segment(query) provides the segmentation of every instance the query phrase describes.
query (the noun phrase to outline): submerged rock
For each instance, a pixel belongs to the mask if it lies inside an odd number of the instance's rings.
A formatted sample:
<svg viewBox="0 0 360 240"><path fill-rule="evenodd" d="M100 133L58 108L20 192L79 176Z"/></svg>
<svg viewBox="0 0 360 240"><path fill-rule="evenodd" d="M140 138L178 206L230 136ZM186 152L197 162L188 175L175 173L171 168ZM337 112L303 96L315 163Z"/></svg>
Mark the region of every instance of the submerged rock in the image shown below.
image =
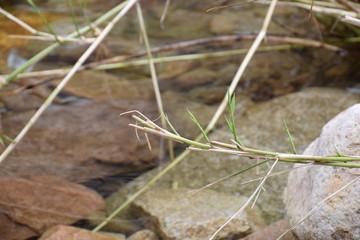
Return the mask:
<svg viewBox="0 0 360 240"><path fill-rule="evenodd" d="M145 138L141 134L142 140L138 140L134 130L127 125L131 122L130 116L119 117L120 113L136 109L153 118L157 115L155 107L151 102L125 100L106 103L87 101L78 101L76 104L50 107L36 123L7 159L4 164L8 171L17 172L45 173L58 176L71 181L83 181L113 174L122 173L128 171L144 170L157 164L155 160L158 156L158 142L156 137L151 139L153 151L149 151ZM2 118L4 133L13 138L27 122L35 112L29 111L7 116Z"/></svg>
<svg viewBox="0 0 360 240"><path fill-rule="evenodd" d="M89 70L76 74L70 82L64 87L64 91L65 91L74 95L94 100L102 101L121 100L150 100L153 96L152 84L151 79L141 80L129 80L125 78L120 78L115 75L103 72Z"/></svg>
<svg viewBox="0 0 360 240"><path fill-rule="evenodd" d="M242 102L236 107L240 108L236 116L237 130L238 136L245 146L267 150L286 152L292 151L282 122L285 118L299 152L303 151L308 144L315 139L320 132L321 127L330 119L340 111L358 102L360 97L342 90L325 88L314 88L297 93L274 99L270 101L254 105L249 105L245 110L241 110ZM197 152L192 152L172 170L158 181L153 187L158 188L171 188L175 182L180 188L198 188L253 165L258 161L254 159L246 159L231 155ZM286 185L287 177L286 173L268 178L264 186L266 192L262 192L257 200L257 204L265 216L266 222L270 223L282 218L285 212L282 198L283 190ZM259 181L243 184L247 181L262 177L267 170L267 166L261 165L258 170L258 175L255 169L214 185L211 189L221 192L250 197ZM126 197L143 186L159 172L162 168L157 168L131 182L107 199L107 205L108 213L112 211L122 203ZM226 126L209 135L209 139L229 142L233 137ZM276 172L292 169L292 164L278 163L274 170Z"/></svg>
<svg viewBox="0 0 360 240"><path fill-rule="evenodd" d="M175 83L179 85L180 88L189 90L202 85L210 84L213 82L217 75L217 73L211 70L206 69L202 68L197 68L199 69L192 70L181 75L175 80Z"/></svg>
<svg viewBox="0 0 360 240"><path fill-rule="evenodd" d="M308 166L292 170L289 176L285 198L286 207L292 226L305 218L307 218L293 230L300 239L360 239L360 170L357 168L332 167L328 166ZM338 115L324 126L320 135L314 142L312 142L304 152L304 155L321 156L325 156L336 155L335 150L346 156L360 156L359 140L360 130L360 103L351 107ZM355 182L325 201L323 200L352 181L356 181ZM310 217L305 217L313 208L318 208Z"/></svg>
<svg viewBox="0 0 360 240"><path fill-rule="evenodd" d="M171 190L149 191L145 195L134 201L134 211L138 213L141 217L145 217L144 225L149 228L153 228L163 239L184 240L198 240L207 239L230 218L231 218L238 209L246 202L246 198L227 194L218 193L211 191L203 191L193 194L184 189ZM244 236L263 225L263 223L257 208L248 209L243 213L234 218L218 235L216 239L225 239Z"/></svg>

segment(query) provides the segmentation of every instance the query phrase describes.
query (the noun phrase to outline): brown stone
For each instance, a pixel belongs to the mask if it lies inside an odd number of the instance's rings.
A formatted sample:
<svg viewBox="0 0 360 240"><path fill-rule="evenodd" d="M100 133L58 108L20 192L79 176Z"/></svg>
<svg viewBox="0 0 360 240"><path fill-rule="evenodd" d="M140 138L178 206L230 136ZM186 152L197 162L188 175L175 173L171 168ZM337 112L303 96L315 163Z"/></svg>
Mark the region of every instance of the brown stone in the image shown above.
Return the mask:
<svg viewBox="0 0 360 240"><path fill-rule="evenodd" d="M72 227L68 226L63 226L59 225L51 228L42 235L42 237L38 240L66 240L64 239L73 240L116 240L123 239L125 240L125 238L116 238L109 235L99 234L101 233L95 233L88 230L77 228Z"/></svg>
<svg viewBox="0 0 360 240"><path fill-rule="evenodd" d="M152 231L147 229L143 230L142 230L135 233L130 236L129 236L127 240L158 240L158 238L156 234Z"/></svg>
<svg viewBox="0 0 360 240"><path fill-rule="evenodd" d="M77 73L73 78L64 88L64 90L74 95L83 97L88 98L94 100L129 100L133 99L140 100L149 100L153 95L153 89L151 79L141 80L129 80L123 77L119 77L115 75L104 72L98 71L89 71L91 70Z"/></svg>
<svg viewBox="0 0 360 240"><path fill-rule="evenodd" d="M59 224L71 224L83 218L88 213L92 211L99 210L104 208L104 201L97 193L83 186L77 184L71 183L57 177L46 175L29 175L21 177L0 177L0 193L1 209L7 212L8 216L17 222L28 226L40 233L45 231L49 227Z"/></svg>
<svg viewBox="0 0 360 240"><path fill-rule="evenodd" d="M22 240L37 236L38 234L30 228L24 225L18 224L13 221L6 216L7 215L1 213L0 216L0 235L2 240Z"/></svg>
<svg viewBox="0 0 360 240"><path fill-rule="evenodd" d="M138 171L157 165L154 160L158 157L157 148L157 138L150 137L153 149L149 151L144 135L140 133L141 142L138 140L134 129L129 127L128 124L134 122L130 119L130 115L119 117L119 114L131 110L139 110L151 118L157 116L154 103L142 101L115 101L108 104L83 100L71 105L50 107L35 124L7 159L4 166L14 172L45 173L58 176L71 181L82 181L129 171ZM33 110L2 118L4 133L13 139L34 113Z"/></svg>
<svg viewBox="0 0 360 240"><path fill-rule="evenodd" d="M251 234L244 238L242 239L245 240L253 240L276 239L281 235L284 233L291 227L287 219L283 219L283 220L278 221L262 229ZM297 240L297 238L293 235L291 231L285 235L280 239L284 240Z"/></svg>
<svg viewBox="0 0 360 240"><path fill-rule="evenodd" d="M217 75L216 72L206 69L200 68L185 73L179 76L176 80L176 82L181 88L186 89L190 89L194 87L203 85L208 84L213 82Z"/></svg>

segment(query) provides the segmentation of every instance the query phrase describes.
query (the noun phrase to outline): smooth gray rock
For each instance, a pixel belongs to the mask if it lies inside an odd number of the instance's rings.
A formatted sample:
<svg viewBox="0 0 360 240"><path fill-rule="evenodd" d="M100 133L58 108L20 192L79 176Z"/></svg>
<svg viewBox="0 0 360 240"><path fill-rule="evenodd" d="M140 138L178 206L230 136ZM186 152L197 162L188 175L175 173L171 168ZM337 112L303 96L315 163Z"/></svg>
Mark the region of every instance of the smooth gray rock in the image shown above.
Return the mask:
<svg viewBox="0 0 360 240"><path fill-rule="evenodd" d="M335 192L355 179L355 182L340 192L321 204L315 212L308 218L293 230L300 239L360 239L360 170L357 168L330 167L324 166L310 166L294 169L289 176L287 188L285 195L286 207L292 226L305 218L305 216L323 200ZM320 135L304 152L305 155L323 156L335 155L335 147L341 154L351 156L360 156L360 104L357 104L338 115L324 126Z"/></svg>

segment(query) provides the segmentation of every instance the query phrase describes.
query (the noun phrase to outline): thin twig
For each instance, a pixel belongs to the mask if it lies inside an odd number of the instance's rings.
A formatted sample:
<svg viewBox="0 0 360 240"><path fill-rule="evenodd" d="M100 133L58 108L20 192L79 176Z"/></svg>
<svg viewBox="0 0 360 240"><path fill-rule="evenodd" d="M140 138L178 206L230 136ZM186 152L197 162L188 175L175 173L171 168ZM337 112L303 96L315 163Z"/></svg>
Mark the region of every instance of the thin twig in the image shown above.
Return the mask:
<svg viewBox="0 0 360 240"><path fill-rule="evenodd" d="M315 4L312 8L311 5L303 3L295 2L279 2L278 5L287 6L293 6L303 8L308 10L312 10L314 12L323 13L336 16L348 15L354 17L358 16L357 15L357 13L349 11L336 8L324 7L319 6L315 6ZM265 1L256 1L256 3L267 4L269 4L269 2Z"/></svg>
<svg viewBox="0 0 360 240"><path fill-rule="evenodd" d="M210 44L229 43L239 41L245 41L254 40L257 35L251 34L241 34L237 35L229 35L210 38L206 38L187 41L165 45L160 47L156 47L151 49L151 53L157 53L181 49L201 45ZM314 40L298 38L283 36L267 35L267 40L277 42L290 43L313 47L322 48L333 51L341 52L346 51L339 47L329 44ZM84 65L82 69L89 69L98 66L113 63L118 63L127 60L142 57L148 53L145 51L141 51L135 54L118 56L91 63ZM21 78L34 77L38 76L60 74L64 74L63 71L70 71L65 69L64 69L62 70L50 70L34 72L20 74L16 77ZM65 41L67 38L62 39ZM187 58L182 58L185 60Z"/></svg>
<svg viewBox="0 0 360 240"><path fill-rule="evenodd" d="M346 6L348 9L352 10L357 13L360 13L360 9L355 6L352 2L345 0L336 0Z"/></svg>
<svg viewBox="0 0 360 240"><path fill-rule="evenodd" d="M166 0L166 1L163 12L162 13L160 20L160 24L161 28L164 28L164 22L166 17L168 13L168 11L170 4L171 0Z"/></svg>
<svg viewBox="0 0 360 240"><path fill-rule="evenodd" d="M35 35L38 35L48 37L52 37L54 36L48 33L38 31L27 24L18 18L13 15L2 8L0 6L0 13L4 15L11 20L31 33Z"/></svg>
<svg viewBox="0 0 360 240"><path fill-rule="evenodd" d="M302 45L322 48L333 51L341 52L345 52L345 50L336 46L313 40L280 36L267 36L268 41L293 43L299 45L291 45L269 46L258 49L258 52L267 51L285 50L285 49L301 47ZM220 37L200 39L177 43L151 49L151 53L156 53L194 46L202 44L219 43L247 40L252 40L257 36L253 35L230 35ZM120 56L84 65L77 70L81 71L99 66L94 70L98 69L101 70L109 68L119 68L149 64L149 60L145 59L121 63L123 61L133 58L139 58L147 53L143 51L135 54L124 56ZM17 78L26 78L43 76L54 75L54 76L47 77L36 82L27 83L19 88L5 94L8 95L12 95L20 93L20 92L40 85L45 83L65 76L71 69L65 69L49 70L26 73L22 73L17 76ZM233 50L208 53L193 54L174 56L159 58L153 58L153 62L156 63L176 61L186 60L193 59L191 60L214 57L222 57L247 53L247 49L240 49L238 50ZM3 75L2 77L6 78L9 76ZM119 62L114 64L109 63Z"/></svg>
<svg viewBox="0 0 360 240"><path fill-rule="evenodd" d="M360 19L349 16L344 15L344 17L343 15L340 19L340 21L352 24L356 26L360 27Z"/></svg>
<svg viewBox="0 0 360 240"><path fill-rule="evenodd" d="M84 38L80 39L76 38L67 38L59 36L57 37L63 42L68 42L75 43L78 45L90 44L94 42L95 38ZM12 38L27 39L43 41L52 41L57 40L52 36L35 36L17 35L8 35L8 37Z"/></svg>
<svg viewBox="0 0 360 240"><path fill-rule="evenodd" d="M142 11L141 6L139 2L137 2L136 6L139 22L140 28L146 49L151 76L152 81L156 100L157 104L158 110L160 114L161 123L162 127L166 129L166 122L164 116L160 113L163 113L164 112L162 99L158 82L158 79L152 54L150 45L144 20ZM174 158L173 145L170 139L168 140L169 146L169 152L171 160L175 159ZM164 153L164 144L160 144L159 157L159 159L163 159L165 154Z"/></svg>

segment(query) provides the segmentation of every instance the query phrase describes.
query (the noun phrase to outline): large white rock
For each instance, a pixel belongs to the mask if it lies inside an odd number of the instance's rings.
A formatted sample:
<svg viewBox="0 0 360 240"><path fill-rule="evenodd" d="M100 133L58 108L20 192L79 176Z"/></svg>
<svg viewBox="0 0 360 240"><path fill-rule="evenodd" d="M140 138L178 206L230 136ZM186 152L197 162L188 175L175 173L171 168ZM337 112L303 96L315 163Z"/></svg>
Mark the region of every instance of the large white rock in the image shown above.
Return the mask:
<svg viewBox="0 0 360 240"><path fill-rule="evenodd" d="M295 234L301 239L360 239L360 169L356 168L331 167L323 166L310 166L296 169L291 172L288 179L287 189L285 193L285 202L288 215L292 225L300 221L320 202L324 199L356 178L359 178L353 184L324 202L312 215L294 229ZM323 127L320 137L308 146L303 154L322 156L335 155L335 147L342 155L360 156L360 103L349 108L335 117Z"/></svg>

